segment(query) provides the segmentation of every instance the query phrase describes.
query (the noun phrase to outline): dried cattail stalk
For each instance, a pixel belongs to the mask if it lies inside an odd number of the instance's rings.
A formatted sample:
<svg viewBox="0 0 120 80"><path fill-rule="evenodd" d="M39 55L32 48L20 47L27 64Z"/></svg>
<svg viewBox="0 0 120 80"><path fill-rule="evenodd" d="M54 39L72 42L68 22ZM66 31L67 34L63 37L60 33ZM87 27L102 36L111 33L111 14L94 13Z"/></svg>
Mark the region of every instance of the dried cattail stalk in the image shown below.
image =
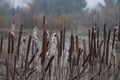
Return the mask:
<svg viewBox="0 0 120 80"><path fill-rule="evenodd" d="M104 42L103 39L100 43L100 45L98 47L97 51L99 58L99 62L101 59L101 48Z"/></svg>
<svg viewBox="0 0 120 80"><path fill-rule="evenodd" d="M79 63L80 55L82 54L83 50L79 48L77 54L77 58L76 65L80 64Z"/></svg>
<svg viewBox="0 0 120 80"><path fill-rule="evenodd" d="M29 80L29 77L37 70L32 70L25 79L25 80Z"/></svg>
<svg viewBox="0 0 120 80"><path fill-rule="evenodd" d="M119 28L118 37L118 41L120 41L120 26Z"/></svg>
<svg viewBox="0 0 120 80"><path fill-rule="evenodd" d="M58 65L59 63L62 55L62 51L63 47L62 49L63 45L62 46L63 42L63 31L61 29L60 34L60 42L58 42Z"/></svg>
<svg viewBox="0 0 120 80"><path fill-rule="evenodd" d="M73 56L72 63L72 67L75 67L76 61L75 56Z"/></svg>
<svg viewBox="0 0 120 80"><path fill-rule="evenodd" d="M17 50L17 54L19 60L19 53L21 41L22 33L23 28L23 24L22 23L19 33L18 41Z"/></svg>
<svg viewBox="0 0 120 80"><path fill-rule="evenodd" d="M94 54L94 28L92 28L91 36L90 49L90 64L92 64L92 68L93 70L93 66Z"/></svg>
<svg viewBox="0 0 120 80"><path fill-rule="evenodd" d="M97 49L99 45L99 28L97 28Z"/></svg>
<svg viewBox="0 0 120 80"><path fill-rule="evenodd" d="M29 39L27 49L25 62L25 66L27 69L28 65L28 61L30 48L32 36L30 36Z"/></svg>
<svg viewBox="0 0 120 80"><path fill-rule="evenodd" d="M8 65L8 61L6 57L6 80L9 80L9 70L7 69L9 69Z"/></svg>
<svg viewBox="0 0 120 80"><path fill-rule="evenodd" d="M106 24L104 24L104 27L103 34L104 32L103 37L104 40L103 51L101 63L103 63L105 54L107 53L105 53L106 47L106 39L107 33L106 28Z"/></svg>
<svg viewBox="0 0 120 80"><path fill-rule="evenodd" d="M79 76L81 76L86 69L88 65L89 64L86 64L80 73Z"/></svg>
<svg viewBox="0 0 120 80"><path fill-rule="evenodd" d="M98 47L98 49L101 48L104 42L103 39Z"/></svg>
<svg viewBox="0 0 120 80"><path fill-rule="evenodd" d="M59 46L59 50L58 54L60 58L62 54L62 46L63 40L62 42L63 38L63 34L62 36L63 31L61 29L60 34L60 41Z"/></svg>
<svg viewBox="0 0 120 80"><path fill-rule="evenodd" d="M16 55L14 55L14 69L13 73L12 80L16 79L15 78L16 66Z"/></svg>
<svg viewBox="0 0 120 80"><path fill-rule="evenodd" d="M70 68L72 66L71 63L72 54L74 50L74 37L71 33L71 44L69 50L69 57L68 61L70 62Z"/></svg>
<svg viewBox="0 0 120 80"><path fill-rule="evenodd" d="M42 46L41 59L41 65L44 65L46 53L47 51L47 33L45 29L43 32L43 35Z"/></svg>
<svg viewBox="0 0 120 80"><path fill-rule="evenodd" d="M97 57L96 48L96 34L94 30L93 37L93 57L95 57L96 58ZM93 58L93 59L94 59L95 58Z"/></svg>
<svg viewBox="0 0 120 80"><path fill-rule="evenodd" d="M10 54L10 50L11 42L10 38L11 36L9 31L8 36L8 54Z"/></svg>
<svg viewBox="0 0 120 80"><path fill-rule="evenodd" d="M35 53L36 54L33 54L31 59L30 60L28 64L28 66L33 62L35 57L37 54L39 50L38 48Z"/></svg>
<svg viewBox="0 0 120 80"><path fill-rule="evenodd" d="M78 52L79 47L78 36L76 36L76 51Z"/></svg>
<svg viewBox="0 0 120 80"><path fill-rule="evenodd" d="M47 72L47 71L50 66L50 65L52 62L54 58L54 55L53 55L48 63L47 67L45 68L45 72Z"/></svg>
<svg viewBox="0 0 120 80"><path fill-rule="evenodd" d="M0 46L0 55L2 53L3 45L3 37L1 37Z"/></svg>
<svg viewBox="0 0 120 80"><path fill-rule="evenodd" d="M35 53L34 54L35 47L35 41L33 39L32 44L32 57ZM34 58L32 62L33 62L33 68L34 66Z"/></svg>
<svg viewBox="0 0 120 80"><path fill-rule="evenodd" d="M11 35L11 53L15 52L14 51L14 37L15 36Z"/></svg>
<svg viewBox="0 0 120 80"><path fill-rule="evenodd" d="M47 17L43 16L43 30L46 30L46 18Z"/></svg>
<svg viewBox="0 0 120 80"><path fill-rule="evenodd" d="M64 25L63 34L63 51L65 48L65 30L66 32L65 27L65 23L64 21Z"/></svg>
<svg viewBox="0 0 120 80"><path fill-rule="evenodd" d="M88 54L84 62L83 61L82 68L84 66L89 59L91 54Z"/></svg>
<svg viewBox="0 0 120 80"><path fill-rule="evenodd" d="M113 35L112 46L112 50L114 48L115 38L116 29L114 29Z"/></svg>
<svg viewBox="0 0 120 80"><path fill-rule="evenodd" d="M79 73L79 74L72 79L72 80L76 79L80 79L80 77L84 72L86 69L88 65L87 63L83 68Z"/></svg>
<svg viewBox="0 0 120 80"><path fill-rule="evenodd" d="M102 57L100 60L99 72L99 77L101 75L101 71L102 65L104 61L105 52L103 52ZM106 43L104 43L103 48L105 44Z"/></svg>
<svg viewBox="0 0 120 80"><path fill-rule="evenodd" d="M83 42L83 49L84 47L83 52L83 61L85 61L86 55L86 43L84 39Z"/></svg>
<svg viewBox="0 0 120 80"><path fill-rule="evenodd" d="M109 55L109 48L110 36L111 31L109 29L108 36L106 46L106 65L108 65Z"/></svg>
<svg viewBox="0 0 120 80"><path fill-rule="evenodd" d="M93 73L93 66L94 62L95 58L94 60L95 56L94 58L95 55L95 51L94 53L95 44L94 46L95 42L94 38L95 40L94 28L92 28L91 37L90 52L90 62L92 71Z"/></svg>
<svg viewBox="0 0 120 80"><path fill-rule="evenodd" d="M21 61L21 69L23 68L23 63L24 63L24 55L22 55L22 61ZM23 71L21 70L21 71Z"/></svg>
<svg viewBox="0 0 120 80"><path fill-rule="evenodd" d="M106 24L104 24L103 36L104 41L106 41L107 33L106 28Z"/></svg>
<svg viewBox="0 0 120 80"><path fill-rule="evenodd" d="M88 30L88 41L89 51L90 53L90 47L91 37L90 33L91 34L90 30Z"/></svg>

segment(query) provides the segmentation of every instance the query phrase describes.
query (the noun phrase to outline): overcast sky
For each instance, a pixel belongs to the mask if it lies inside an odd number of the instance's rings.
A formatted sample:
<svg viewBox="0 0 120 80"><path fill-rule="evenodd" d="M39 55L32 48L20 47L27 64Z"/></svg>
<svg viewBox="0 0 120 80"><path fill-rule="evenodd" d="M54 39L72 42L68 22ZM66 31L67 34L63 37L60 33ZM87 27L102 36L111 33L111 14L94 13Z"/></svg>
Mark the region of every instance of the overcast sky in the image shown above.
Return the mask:
<svg viewBox="0 0 120 80"><path fill-rule="evenodd" d="M100 3L104 5L105 5L104 0L86 0L87 4L87 8L91 8L90 9L95 7L98 3ZM32 3L32 0L15 0L15 4L15 8L20 7L27 7L28 5L28 3ZM9 1L12 5L12 3L14 0L6 0Z"/></svg>
<svg viewBox="0 0 120 80"><path fill-rule="evenodd" d="M104 0L86 0L87 2L87 7L91 9L92 8L96 7L97 4L100 3L103 5L105 5L105 4Z"/></svg>

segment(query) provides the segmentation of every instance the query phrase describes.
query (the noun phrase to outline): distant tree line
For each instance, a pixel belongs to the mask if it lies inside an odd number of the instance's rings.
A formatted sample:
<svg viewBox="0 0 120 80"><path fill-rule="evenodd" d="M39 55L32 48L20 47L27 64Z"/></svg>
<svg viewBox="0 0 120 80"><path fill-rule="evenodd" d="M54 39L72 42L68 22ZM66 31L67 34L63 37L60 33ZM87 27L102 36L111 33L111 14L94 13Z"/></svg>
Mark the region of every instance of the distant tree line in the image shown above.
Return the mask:
<svg viewBox="0 0 120 80"><path fill-rule="evenodd" d="M98 27L103 27L103 24L106 23L109 28L110 26L111 30L117 23L120 19L120 0L105 0L105 4L107 5L103 6L102 4L97 5L96 8L90 11L88 10L90 9L85 9L85 8L87 4L85 0L34 0L33 3L29 4L29 8L19 8L15 9L15 23L18 29L20 25L23 24L25 25L25 28L32 28L36 25L38 25L38 27L42 29L42 16L45 15L47 16L47 26L52 29L52 28L56 29L61 27L62 26L66 26L67 29L83 27L91 27L96 23ZM4 0L1 0L0 5L0 28L8 28L11 26L12 20L13 8L9 3Z"/></svg>

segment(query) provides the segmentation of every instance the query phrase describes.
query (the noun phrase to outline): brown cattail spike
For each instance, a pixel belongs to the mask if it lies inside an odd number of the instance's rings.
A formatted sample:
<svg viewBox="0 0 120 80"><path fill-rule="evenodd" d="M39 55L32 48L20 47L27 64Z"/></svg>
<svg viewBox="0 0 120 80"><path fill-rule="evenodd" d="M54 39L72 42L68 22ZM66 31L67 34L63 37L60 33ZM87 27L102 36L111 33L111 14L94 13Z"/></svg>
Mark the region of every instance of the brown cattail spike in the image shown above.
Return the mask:
<svg viewBox="0 0 120 80"><path fill-rule="evenodd" d="M65 48L65 27L64 25L63 34L63 51ZM65 26L65 23L64 24Z"/></svg>
<svg viewBox="0 0 120 80"><path fill-rule="evenodd" d="M78 51L79 47L78 36L76 36L76 51Z"/></svg>
<svg viewBox="0 0 120 80"><path fill-rule="evenodd" d="M23 24L22 23L19 33L18 41L17 50L17 54L19 60L19 53L21 41L22 33L23 28Z"/></svg>
<svg viewBox="0 0 120 80"><path fill-rule="evenodd" d="M43 30L47 29L46 28L46 18L47 17L43 16Z"/></svg>
<svg viewBox="0 0 120 80"><path fill-rule="evenodd" d="M15 36L11 35L11 53L14 53L14 37Z"/></svg>
<svg viewBox="0 0 120 80"><path fill-rule="evenodd" d="M120 20L119 22L119 27L118 31L119 29L118 34L118 41L120 41Z"/></svg>
<svg viewBox="0 0 120 80"><path fill-rule="evenodd" d="M0 46L0 54L1 56L3 45L3 37L1 37Z"/></svg>
<svg viewBox="0 0 120 80"><path fill-rule="evenodd" d="M108 66L109 54L109 48L110 36L111 31L109 29L108 35L106 47L106 63Z"/></svg>
<svg viewBox="0 0 120 80"><path fill-rule="evenodd" d="M63 31L61 29L60 34L60 38L59 51L59 57L61 57L62 53L62 46L63 40L62 42L63 38L63 34L62 36Z"/></svg>
<svg viewBox="0 0 120 80"><path fill-rule="evenodd" d="M72 54L74 51L74 37L71 33L71 44L69 50L69 59L68 60L70 64L70 68L71 66Z"/></svg>
<svg viewBox="0 0 120 80"><path fill-rule="evenodd" d="M9 31L8 36L8 54L10 54L10 50L11 46L10 48L11 44L11 36Z"/></svg>
<svg viewBox="0 0 120 80"><path fill-rule="evenodd" d="M43 35L42 46L41 59L41 65L44 65L46 53L47 51L47 33L45 29L43 32Z"/></svg>
<svg viewBox="0 0 120 80"><path fill-rule="evenodd" d="M83 49L84 47L83 54L83 61L85 61L86 55L86 43L84 39L83 42Z"/></svg>

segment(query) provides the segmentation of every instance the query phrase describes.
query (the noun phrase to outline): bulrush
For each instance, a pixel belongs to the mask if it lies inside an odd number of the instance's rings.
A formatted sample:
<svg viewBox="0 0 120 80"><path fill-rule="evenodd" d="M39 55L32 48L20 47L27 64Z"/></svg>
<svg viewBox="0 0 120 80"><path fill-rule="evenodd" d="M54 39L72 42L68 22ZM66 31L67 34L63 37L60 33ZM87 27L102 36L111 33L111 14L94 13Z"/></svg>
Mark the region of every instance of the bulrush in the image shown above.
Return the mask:
<svg viewBox="0 0 120 80"><path fill-rule="evenodd" d="M1 37L0 44L0 55L1 55L3 47L3 37Z"/></svg>
<svg viewBox="0 0 120 80"><path fill-rule="evenodd" d="M9 66L8 68L9 64L8 66L8 61L6 57L6 80L9 80Z"/></svg>
<svg viewBox="0 0 120 80"><path fill-rule="evenodd" d="M106 48L106 65L108 65L109 57L109 46L110 42L109 44L110 40L110 35L111 31L109 30L107 39Z"/></svg>
<svg viewBox="0 0 120 80"><path fill-rule="evenodd" d="M58 70L57 72L58 68L58 39L59 41L57 34L55 33L53 33L51 39L51 48L50 55L53 56L54 54L54 59L52 63L52 67L51 65L52 69L51 67L52 73L55 73L51 76L55 76L53 78L56 76L58 79Z"/></svg>
<svg viewBox="0 0 120 80"><path fill-rule="evenodd" d="M26 53L25 66L27 70L28 67L28 62L29 54L31 43L32 36L30 36L29 39L27 49Z"/></svg>
<svg viewBox="0 0 120 80"><path fill-rule="evenodd" d="M31 59L30 60L28 64L28 67L32 62L32 60L33 62L39 50L38 48L35 53L36 54L33 54Z"/></svg>
<svg viewBox="0 0 120 80"><path fill-rule="evenodd" d="M78 51L79 47L79 40L77 35L76 37L76 51Z"/></svg>
<svg viewBox="0 0 120 80"><path fill-rule="evenodd" d="M16 53L17 51L17 56L19 60L19 54L21 41L22 33L23 28L23 24L22 24L19 31L19 35L18 40L17 49Z"/></svg>
<svg viewBox="0 0 120 80"><path fill-rule="evenodd" d="M76 65L80 64L79 63L80 57L83 51L81 48L78 48L77 56Z"/></svg>
<svg viewBox="0 0 120 80"><path fill-rule="evenodd" d="M12 24L10 34L10 53L13 53L14 51L14 44L15 32L15 24Z"/></svg>
<svg viewBox="0 0 120 80"><path fill-rule="evenodd" d="M71 33L71 40L70 41L72 42L70 42L69 55L68 61L70 64L70 68L72 65L71 66L72 58L72 54L74 51L74 37Z"/></svg>
<svg viewBox="0 0 120 80"><path fill-rule="evenodd" d="M62 36L63 31L61 29L60 34L60 41L58 43L58 48L59 46L58 51L58 64L60 60L62 55L62 51L63 47L62 49L63 45L62 46L63 42L63 34Z"/></svg>
<svg viewBox="0 0 120 80"><path fill-rule="evenodd" d="M50 59L50 60L47 65L45 69L45 72L47 72L47 71L50 66L50 65L52 62L54 58L54 54Z"/></svg>
<svg viewBox="0 0 120 80"><path fill-rule="evenodd" d="M15 78L16 70L16 55L14 55L14 67L13 71L12 80L16 79Z"/></svg>
<svg viewBox="0 0 120 80"><path fill-rule="evenodd" d="M84 39L83 41L83 61L85 61L86 55L86 43Z"/></svg>
<svg viewBox="0 0 120 80"><path fill-rule="evenodd" d="M27 41L26 37L22 37L23 31L23 25L21 25L19 32L17 43L18 44L15 44L14 35L14 27L8 34L7 51L8 55L3 55L0 58L0 68L5 62L5 80L56 80L81 80L79 79L85 80L89 80L87 79L94 80L110 80L114 79L115 80L119 80L120 66L120 38L120 23L118 27L112 32L111 30L107 30L106 24L104 24L104 28L103 30L99 30L99 28L96 28L96 25L90 29L88 31L88 38L82 41L78 39L79 35L74 37L72 33L70 37L70 42L69 45L66 40L67 46L65 46L65 27L63 27L60 31L60 35L56 34L58 33L53 33L49 38L49 33L46 28L46 20L44 15L43 20L43 29L42 46L41 50L38 47L38 30L35 26L34 31L32 36L29 36L28 40ZM3 53L6 47L4 46L5 40L4 41L2 36L1 38L0 43L0 53L2 53ZM15 49L16 50L15 54L10 55L12 52L13 54ZM41 61L42 62L37 62L40 57ZM83 46L83 48L80 48L79 44ZM100 34L100 31L103 31L103 34ZM37 58L39 51L41 51L41 52ZM0 72L0 77L3 76ZM17 45L17 47L14 47L14 45ZM110 49L112 49L110 55ZM4 61L3 57L4 58L6 59ZM32 55L29 54L32 53ZM1 72L1 68L0 71Z"/></svg>
<svg viewBox="0 0 120 80"><path fill-rule="evenodd" d="M10 54L11 44L11 36L9 32L8 34L8 54Z"/></svg>
<svg viewBox="0 0 120 80"><path fill-rule="evenodd" d="M107 35L106 24L104 24L103 37L104 43L103 47L103 51L101 63L105 62L104 61L105 56L106 52L105 54L106 46L106 39Z"/></svg>
<svg viewBox="0 0 120 80"><path fill-rule="evenodd" d="M47 51L47 33L45 29L43 32L43 35L42 46L41 59L41 65L44 65L46 53Z"/></svg>
<svg viewBox="0 0 120 80"><path fill-rule="evenodd" d="M114 29L112 42L112 50L113 50L115 42L115 38L116 34L114 33L116 33L116 29Z"/></svg>
<svg viewBox="0 0 120 80"><path fill-rule="evenodd" d="M65 23L64 21L64 25L63 34L63 51L65 48L65 31L66 31L65 27Z"/></svg>

